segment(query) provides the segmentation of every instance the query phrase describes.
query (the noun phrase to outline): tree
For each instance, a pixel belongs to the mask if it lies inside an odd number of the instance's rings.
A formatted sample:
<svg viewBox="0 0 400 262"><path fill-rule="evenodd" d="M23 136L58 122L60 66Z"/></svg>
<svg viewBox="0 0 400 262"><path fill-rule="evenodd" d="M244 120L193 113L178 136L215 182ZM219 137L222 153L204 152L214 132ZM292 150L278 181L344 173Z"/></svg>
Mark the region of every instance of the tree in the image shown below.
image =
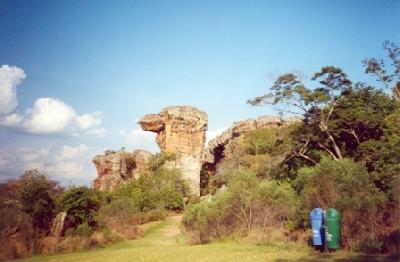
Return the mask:
<svg viewBox="0 0 400 262"><path fill-rule="evenodd" d="M387 200L385 194L377 189L372 180L372 176L367 171L363 165L347 158L337 161L331 159L323 158L320 163L313 167L306 167L299 170L299 175L296 181L296 185L300 191L304 213L308 218L308 213L312 208L319 207L325 209L333 207L339 210L342 214L342 241L344 245L358 251L371 251L367 245L373 241L378 247L382 244L377 242L377 238L381 233L380 225L382 224L382 210Z"/></svg>
<svg viewBox="0 0 400 262"><path fill-rule="evenodd" d="M400 109L382 119L383 125L382 131L383 133L379 140L375 139L368 140L360 144L355 153L355 158L360 161L364 162L369 172L373 173L375 185L383 191L388 193L395 186L394 182L397 176L399 178L400 170Z"/></svg>
<svg viewBox="0 0 400 262"><path fill-rule="evenodd" d="M100 209L101 201L100 196L96 190L90 189L86 187L73 187L66 191L63 195L60 202L61 209L67 213L66 222L67 220L67 227L74 228L78 227L80 224L87 223L89 226L94 227L96 226L95 216L96 212Z"/></svg>
<svg viewBox="0 0 400 262"><path fill-rule="evenodd" d="M318 81L320 86L312 89L304 86L299 79L297 75L290 73L278 77L271 88L272 92L256 98L246 101L252 105L260 105L265 103L274 105L279 104L287 105L280 111L304 115L304 124L315 126L321 135L327 138L323 141L319 140L317 141L310 137L304 137L303 146L299 147L297 151L293 153L293 156L304 158L313 163L316 162L306 154L310 142L316 142L316 145L327 152L333 159L338 160L343 158L341 150L336 140L332 134L332 130L330 126L330 119L335 110L336 106L343 94L351 88L352 84L345 73L339 68L331 66L325 66L320 71L315 73L312 80Z"/></svg>
<svg viewBox="0 0 400 262"><path fill-rule="evenodd" d="M341 150L344 156L353 157L359 145L365 141L373 139L378 141L384 133L384 120L386 116L392 113L397 109L397 105L396 101L382 91L370 87L363 84L357 83L355 87L350 89L342 95L341 99L337 103L335 111L331 115L330 123L331 133Z"/></svg>
<svg viewBox="0 0 400 262"><path fill-rule="evenodd" d="M363 60L363 64L366 68L365 73L374 75L377 79L379 81L388 89L392 89L393 96L396 100L400 102L400 48L394 43L389 41L385 41L382 45L384 50L386 51L389 58L391 62L392 68L393 66L392 72L388 72L388 71L384 62L382 59L368 58Z"/></svg>
<svg viewBox="0 0 400 262"><path fill-rule="evenodd" d="M55 202L51 193L55 191L56 184L53 182L48 180L46 176L43 173L36 169L26 171L24 175L21 177L19 191L20 200L22 205L22 210L31 217L32 221L33 227L47 234L50 230L50 224L55 212Z"/></svg>

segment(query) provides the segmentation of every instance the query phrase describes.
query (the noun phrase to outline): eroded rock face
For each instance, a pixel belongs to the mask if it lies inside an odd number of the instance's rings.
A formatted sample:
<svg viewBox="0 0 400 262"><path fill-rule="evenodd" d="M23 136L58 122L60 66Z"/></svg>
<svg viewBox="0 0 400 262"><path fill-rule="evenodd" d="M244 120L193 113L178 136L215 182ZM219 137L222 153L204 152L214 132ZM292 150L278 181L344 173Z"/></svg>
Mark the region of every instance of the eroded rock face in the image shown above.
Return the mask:
<svg viewBox="0 0 400 262"><path fill-rule="evenodd" d="M164 108L159 114L153 114L145 115L139 122L143 130L157 133L156 141L162 152L175 154L176 158L175 167L180 169L185 179L189 180L192 193L199 194L200 186L200 179L201 163L205 141L205 132L208 126L208 117L206 113L194 107L188 106L172 106Z"/></svg>
<svg viewBox="0 0 400 262"><path fill-rule="evenodd" d="M296 122L300 122L301 120L297 118L283 119L279 117L275 116L270 116L266 115L256 118L258 119L249 119L242 121L234 122L232 126L215 138L209 141L208 146L205 150L203 158L203 164L206 168L210 168L210 166L215 166L218 161L223 157L223 153L224 149L228 142L234 138L248 133L257 129L271 128L274 127L286 126Z"/></svg>
<svg viewBox="0 0 400 262"><path fill-rule="evenodd" d="M94 181L93 186L94 188L102 190L113 190L119 186L123 182L130 179L137 179L140 173L140 172L148 170L150 160L152 155L150 152L143 150L137 150L132 153L127 152L123 151L112 152L108 152L103 155L98 155L94 157L92 161L95 165L97 170L98 176Z"/></svg>
<svg viewBox="0 0 400 262"><path fill-rule="evenodd" d="M65 219L67 215L67 213L65 212L59 212L55 218L54 218L51 229L51 236L56 237L56 238L61 237L64 226Z"/></svg>

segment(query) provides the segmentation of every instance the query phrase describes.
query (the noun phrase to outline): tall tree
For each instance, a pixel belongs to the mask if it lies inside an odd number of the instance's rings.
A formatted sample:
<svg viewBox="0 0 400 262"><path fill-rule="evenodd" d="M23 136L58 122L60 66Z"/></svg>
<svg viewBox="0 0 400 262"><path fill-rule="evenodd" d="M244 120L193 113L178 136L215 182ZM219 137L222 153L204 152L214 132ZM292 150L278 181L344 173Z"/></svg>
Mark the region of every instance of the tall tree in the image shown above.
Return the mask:
<svg viewBox="0 0 400 262"><path fill-rule="evenodd" d="M324 140L316 140L311 137L305 137L303 140L303 146L292 155L304 158L314 163L316 162L306 154L306 150L310 143L314 143L329 154L333 159L338 160L344 158L336 140L332 134L332 130L330 126L330 119L335 110L337 104L344 93L351 89L352 84L345 73L339 67L327 66L314 74L312 80L318 81L319 85L315 88L308 88L300 81L298 76L292 73L281 75L274 83L271 89L271 92L264 95L247 101L247 103L255 106L265 104L270 104L274 105L279 104L286 106L280 111L304 115L304 123L315 126L318 130L319 134L327 138Z"/></svg>
<svg viewBox="0 0 400 262"><path fill-rule="evenodd" d="M32 221L33 227L45 233L48 233L50 226L51 221L54 215L55 209L55 202L52 195L56 190L57 184L52 181L48 180L46 176L43 173L36 169L32 170L29 170L21 177L19 191L20 200L21 202L23 211L31 217Z"/></svg>
<svg viewBox="0 0 400 262"><path fill-rule="evenodd" d="M392 89L393 96L396 100L400 102L400 48L394 43L389 41L385 41L382 46L387 53L388 58L390 59L392 68L389 72L383 60L384 59L368 58L363 60L363 64L366 68L365 73L374 75L387 89Z"/></svg>

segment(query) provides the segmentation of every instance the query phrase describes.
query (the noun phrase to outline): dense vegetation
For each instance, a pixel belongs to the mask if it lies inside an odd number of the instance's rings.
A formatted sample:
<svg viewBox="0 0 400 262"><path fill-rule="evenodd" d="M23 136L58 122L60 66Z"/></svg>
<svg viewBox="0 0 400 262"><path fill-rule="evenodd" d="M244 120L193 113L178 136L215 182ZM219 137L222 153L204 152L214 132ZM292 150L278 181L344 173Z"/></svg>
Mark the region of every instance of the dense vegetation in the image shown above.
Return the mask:
<svg viewBox="0 0 400 262"><path fill-rule="evenodd" d="M252 105L272 104L282 112L302 116L302 123L298 125L255 131L231 142L225 150L225 160L220 163L208 191L213 193L215 185L219 187L226 184L226 189L218 192L206 201L191 205L185 210L185 224L192 235L192 241L205 242L237 233L243 236L251 235L256 231L258 241L289 241L298 237L301 232L309 227L309 211L315 207L327 208L334 207L342 213L342 243L345 248L354 251L372 253L385 252L394 253L400 251L400 151L400 109L398 93L400 78L399 48L394 44L385 42L384 47L388 54L394 68L390 74L384 69L383 62L376 63L376 59L368 59L364 61L367 73L375 74L384 85L392 89L393 96L388 95L385 91L362 83L353 83L340 68L328 66L315 73L312 79L316 84L308 88L296 74L289 73L279 76L271 88L271 92L248 101ZM266 231L273 226L275 234ZM277 231L282 233L277 238Z"/></svg>
<svg viewBox="0 0 400 262"><path fill-rule="evenodd" d="M133 239L141 236L142 232L137 226L146 222L165 218L168 211L182 211L185 201L191 200L186 182L182 180L179 170L164 169L164 163L174 157L161 154L153 156L149 171L141 174L139 179L130 181L123 185L115 192L104 192L85 187L76 187L62 188L55 182L48 179L45 174L37 170L29 170L18 180L14 180L1 184L0 229L0 242L3 248L0 254L0 260L23 256L31 254L43 254L64 251L72 251L114 243L120 239ZM66 213L60 238L55 236L52 231L53 223L60 212Z"/></svg>

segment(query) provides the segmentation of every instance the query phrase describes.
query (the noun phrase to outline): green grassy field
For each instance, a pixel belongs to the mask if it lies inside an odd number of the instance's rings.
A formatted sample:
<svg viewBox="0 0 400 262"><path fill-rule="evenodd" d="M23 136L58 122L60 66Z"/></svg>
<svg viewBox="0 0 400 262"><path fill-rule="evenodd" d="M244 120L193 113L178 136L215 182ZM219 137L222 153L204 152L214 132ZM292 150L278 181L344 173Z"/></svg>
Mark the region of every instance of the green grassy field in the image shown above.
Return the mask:
<svg viewBox="0 0 400 262"><path fill-rule="evenodd" d="M72 253L47 256L38 256L20 260L29 262L56 261L74 262L101 261L153 261L188 261L192 262L201 261L215 262L220 261L313 261L395 261L397 260L383 257L367 257L341 252L323 256L316 253L307 246L294 244L288 245L258 246L240 243L233 241L217 242L204 245L188 245L184 235L180 229L180 224L179 217L170 217L164 222L156 223L147 229L145 236L141 239L126 241L117 244L106 248L78 252Z"/></svg>

